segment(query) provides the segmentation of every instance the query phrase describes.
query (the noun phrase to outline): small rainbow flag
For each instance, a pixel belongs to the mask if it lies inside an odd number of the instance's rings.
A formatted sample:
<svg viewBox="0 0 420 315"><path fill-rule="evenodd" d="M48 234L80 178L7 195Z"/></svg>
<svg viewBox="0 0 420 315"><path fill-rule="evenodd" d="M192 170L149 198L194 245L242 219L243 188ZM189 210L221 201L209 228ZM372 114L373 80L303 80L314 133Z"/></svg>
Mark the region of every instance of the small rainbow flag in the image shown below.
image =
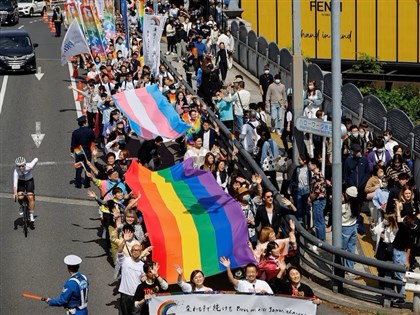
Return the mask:
<svg viewBox="0 0 420 315"><path fill-rule="evenodd" d="M74 168L80 168L84 167L83 162L77 162L73 164Z"/></svg>
<svg viewBox="0 0 420 315"><path fill-rule="evenodd" d="M231 139L234 143L236 140L234 133L231 133Z"/></svg>
<svg viewBox="0 0 420 315"><path fill-rule="evenodd" d="M79 146L74 148L74 153L77 155L83 155L85 154L82 146L80 144Z"/></svg>
<svg viewBox="0 0 420 315"><path fill-rule="evenodd" d="M152 259L160 264L159 272L171 283L176 283L178 275L174 266L181 265L188 276L195 269L201 269L205 275L210 276L226 270L219 262L221 255L230 258L232 268L245 265L250 262L255 262L253 255L247 244L248 237L247 224L243 213L240 204L228 194L222 190L211 173L194 168L192 159L188 159L183 162L166 169L153 172L140 165L137 161L133 161L125 175L126 181L132 190L141 192L140 209L143 214L151 242L153 246Z"/></svg>

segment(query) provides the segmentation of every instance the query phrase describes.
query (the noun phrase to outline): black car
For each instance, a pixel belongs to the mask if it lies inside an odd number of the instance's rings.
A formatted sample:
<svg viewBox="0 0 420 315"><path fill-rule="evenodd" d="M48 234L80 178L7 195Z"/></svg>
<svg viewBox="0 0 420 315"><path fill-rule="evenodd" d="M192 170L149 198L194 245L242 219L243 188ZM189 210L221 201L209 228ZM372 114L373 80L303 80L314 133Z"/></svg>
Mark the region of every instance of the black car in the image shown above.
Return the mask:
<svg viewBox="0 0 420 315"><path fill-rule="evenodd" d="M10 25L14 25L18 23L19 21L19 10L17 0L0 0L0 24L2 25L6 24Z"/></svg>
<svg viewBox="0 0 420 315"><path fill-rule="evenodd" d="M12 71L12 72L19 71L36 71L36 64L35 47L38 47L38 44L32 42L26 30L8 30L4 31L0 30L0 73Z"/></svg>

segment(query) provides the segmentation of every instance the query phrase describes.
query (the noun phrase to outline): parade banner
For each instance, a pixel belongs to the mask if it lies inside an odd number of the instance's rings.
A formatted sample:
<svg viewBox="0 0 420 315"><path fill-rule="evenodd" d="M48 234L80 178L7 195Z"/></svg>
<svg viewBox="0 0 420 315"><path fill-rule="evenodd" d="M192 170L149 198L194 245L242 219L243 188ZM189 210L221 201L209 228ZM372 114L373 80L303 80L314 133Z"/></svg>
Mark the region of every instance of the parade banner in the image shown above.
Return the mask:
<svg viewBox="0 0 420 315"><path fill-rule="evenodd" d="M136 3L138 15L139 19L140 29L143 30L144 10L144 0L138 0Z"/></svg>
<svg viewBox="0 0 420 315"><path fill-rule="evenodd" d="M141 165L137 161L133 161L125 175L126 182L133 192L140 193L139 208L143 214L150 240L153 247L152 260L159 263L159 272L170 284L177 283L178 275L175 265L182 266L186 275L190 275L193 270L202 270L206 276L218 274L225 271L225 267L219 262L221 256L229 257L232 269L251 263L256 263L252 252L248 246L248 229L240 204L221 188L211 172L194 168L192 157L184 161L165 169L154 172Z"/></svg>
<svg viewBox="0 0 420 315"><path fill-rule="evenodd" d="M71 25L73 21L73 20L77 20L77 22L80 26L81 22L80 17L78 11L77 3L75 2L69 2L64 4L65 11L66 13L66 17L68 25Z"/></svg>
<svg viewBox="0 0 420 315"><path fill-rule="evenodd" d="M85 26L89 41L92 53L98 54L102 56L106 54L106 49L103 44L102 38L98 28L95 22L94 13L93 15L92 7L88 5L81 5L81 12L83 21Z"/></svg>
<svg viewBox="0 0 420 315"><path fill-rule="evenodd" d="M150 314L165 315L178 315L205 314L209 315L232 314L256 314L260 315L269 314L286 314L315 315L317 310L317 305L308 299L279 296L244 295L238 294L187 294L185 295L171 295L153 296L149 305Z"/></svg>
<svg viewBox="0 0 420 315"><path fill-rule="evenodd" d="M116 34L115 18L115 14L114 1L112 0L105 0L104 3L104 16L103 27L106 40L110 40L114 38Z"/></svg>
<svg viewBox="0 0 420 315"><path fill-rule="evenodd" d="M104 19L104 15L105 5L104 0L95 0L95 4L97 13L100 21L102 21Z"/></svg>
<svg viewBox="0 0 420 315"><path fill-rule="evenodd" d="M73 19L72 23L66 33L62 43L61 50L61 59L62 65L66 64L70 59L70 57L84 53L90 53L89 47L86 41L83 33L76 19Z"/></svg>
<svg viewBox="0 0 420 315"><path fill-rule="evenodd" d="M143 45L144 63L149 66L153 74L157 75L159 71L160 57L160 43L162 35L166 20L166 15L144 14L143 37Z"/></svg>
<svg viewBox="0 0 420 315"><path fill-rule="evenodd" d="M125 40L127 51L131 50L130 49L130 39L129 35L130 29L129 31L128 14L127 0L121 0L121 12L125 30Z"/></svg>

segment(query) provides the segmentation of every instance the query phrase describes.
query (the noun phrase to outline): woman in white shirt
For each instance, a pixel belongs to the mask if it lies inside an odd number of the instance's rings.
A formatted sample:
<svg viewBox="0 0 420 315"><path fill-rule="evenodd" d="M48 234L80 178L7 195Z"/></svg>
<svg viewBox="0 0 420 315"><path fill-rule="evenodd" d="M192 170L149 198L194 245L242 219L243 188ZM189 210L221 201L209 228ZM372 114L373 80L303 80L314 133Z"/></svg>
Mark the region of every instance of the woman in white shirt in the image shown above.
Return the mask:
<svg viewBox="0 0 420 315"><path fill-rule="evenodd" d="M304 116L308 117L309 118L316 118L316 112L320 109L323 102L323 96L321 91L317 88L315 80L310 80L308 84L308 88L306 92L305 90L304 97Z"/></svg>
<svg viewBox="0 0 420 315"><path fill-rule="evenodd" d="M176 269L178 273L178 278L177 283L181 288L184 293L205 292L213 292L212 288L211 288L204 286L204 283L205 277L202 271L200 270L193 270L190 276L190 283L184 282L183 279L183 268L180 266L176 266Z"/></svg>

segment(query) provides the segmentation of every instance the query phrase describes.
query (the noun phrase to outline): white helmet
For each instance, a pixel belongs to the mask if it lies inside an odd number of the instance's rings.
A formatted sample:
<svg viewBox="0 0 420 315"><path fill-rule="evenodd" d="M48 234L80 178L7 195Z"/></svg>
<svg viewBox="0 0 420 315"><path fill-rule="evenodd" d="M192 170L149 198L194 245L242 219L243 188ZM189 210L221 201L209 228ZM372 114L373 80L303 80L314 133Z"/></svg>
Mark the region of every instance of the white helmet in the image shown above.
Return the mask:
<svg viewBox="0 0 420 315"><path fill-rule="evenodd" d="M15 162L16 166L22 166L26 164L26 159L23 157L20 157L16 158Z"/></svg>

